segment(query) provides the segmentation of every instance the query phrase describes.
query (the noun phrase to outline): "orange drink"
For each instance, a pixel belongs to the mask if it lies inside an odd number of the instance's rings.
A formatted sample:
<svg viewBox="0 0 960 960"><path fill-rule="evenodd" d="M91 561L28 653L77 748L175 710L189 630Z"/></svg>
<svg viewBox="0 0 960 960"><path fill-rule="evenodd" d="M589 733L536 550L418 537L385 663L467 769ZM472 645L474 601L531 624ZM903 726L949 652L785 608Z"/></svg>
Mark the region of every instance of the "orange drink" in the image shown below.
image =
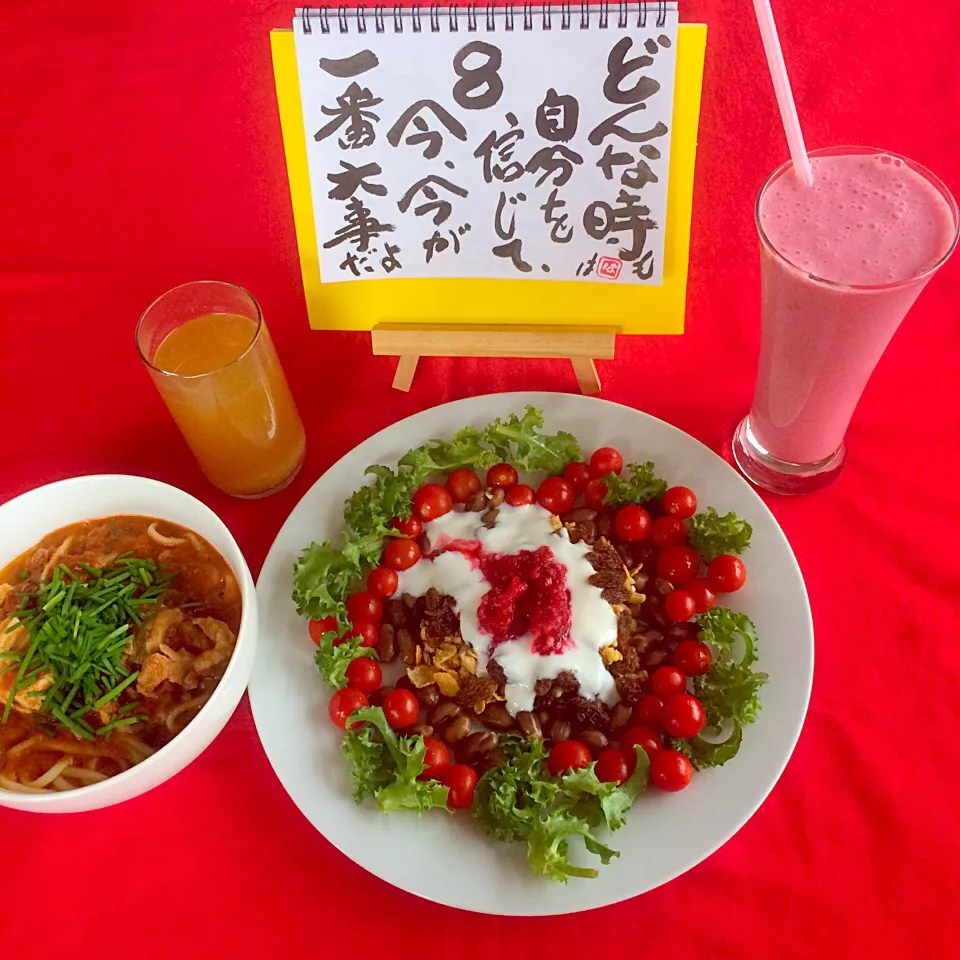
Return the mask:
<svg viewBox="0 0 960 960"><path fill-rule="evenodd" d="M174 288L150 305L139 321L136 337L138 349L167 406L208 479L221 490L238 497L262 497L281 489L293 479L302 464L305 450L304 429L257 302L247 291L231 284L203 280Z"/></svg>

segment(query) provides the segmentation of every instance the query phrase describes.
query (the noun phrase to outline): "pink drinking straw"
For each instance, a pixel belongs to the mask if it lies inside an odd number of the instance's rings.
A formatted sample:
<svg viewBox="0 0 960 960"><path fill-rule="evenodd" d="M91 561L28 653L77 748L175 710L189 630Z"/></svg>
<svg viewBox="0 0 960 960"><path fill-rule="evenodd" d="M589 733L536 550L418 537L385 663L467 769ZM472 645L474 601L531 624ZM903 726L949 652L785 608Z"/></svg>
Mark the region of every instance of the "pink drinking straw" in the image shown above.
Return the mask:
<svg viewBox="0 0 960 960"><path fill-rule="evenodd" d="M812 168L806 149L798 115L771 6L770 0L754 0L754 6L780 112L793 164L798 177L805 186L812 186L814 181Z"/></svg>

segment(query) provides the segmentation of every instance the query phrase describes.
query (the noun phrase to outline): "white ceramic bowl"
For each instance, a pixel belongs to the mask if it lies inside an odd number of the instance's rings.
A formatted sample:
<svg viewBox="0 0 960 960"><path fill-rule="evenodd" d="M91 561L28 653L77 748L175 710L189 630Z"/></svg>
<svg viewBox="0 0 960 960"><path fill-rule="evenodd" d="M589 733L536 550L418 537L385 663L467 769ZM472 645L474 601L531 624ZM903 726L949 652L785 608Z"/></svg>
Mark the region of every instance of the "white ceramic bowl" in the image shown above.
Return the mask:
<svg viewBox="0 0 960 960"><path fill-rule="evenodd" d="M69 813L104 808L144 794L184 769L213 741L231 717L248 683L254 659L258 628L257 600L252 578L239 546L225 525L211 509L181 489L150 479L125 475L93 475L59 481L28 492L0 506L0 569L51 531L77 521L115 515L143 515L169 520L191 529L208 540L231 565L240 586L242 598L242 617L235 650L225 673L210 699L183 731L159 751L141 763L106 781L69 791L40 794L19 793L0 788L0 806L45 813Z"/></svg>

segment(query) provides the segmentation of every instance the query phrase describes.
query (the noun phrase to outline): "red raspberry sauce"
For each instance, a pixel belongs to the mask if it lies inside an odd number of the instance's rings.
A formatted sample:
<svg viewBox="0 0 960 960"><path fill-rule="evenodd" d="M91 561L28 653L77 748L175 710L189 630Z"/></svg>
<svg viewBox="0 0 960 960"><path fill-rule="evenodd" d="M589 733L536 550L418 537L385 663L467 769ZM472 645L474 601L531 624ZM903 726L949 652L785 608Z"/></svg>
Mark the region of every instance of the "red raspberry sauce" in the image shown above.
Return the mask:
<svg viewBox="0 0 960 960"><path fill-rule="evenodd" d="M555 560L549 548L541 545L536 551L524 550L507 555L480 552L478 560L481 571L492 587L482 598L478 608L478 622L481 630L492 637L491 649L502 643L528 634L532 634L531 652L541 655L560 653L571 644L571 596L566 584L566 568Z"/></svg>

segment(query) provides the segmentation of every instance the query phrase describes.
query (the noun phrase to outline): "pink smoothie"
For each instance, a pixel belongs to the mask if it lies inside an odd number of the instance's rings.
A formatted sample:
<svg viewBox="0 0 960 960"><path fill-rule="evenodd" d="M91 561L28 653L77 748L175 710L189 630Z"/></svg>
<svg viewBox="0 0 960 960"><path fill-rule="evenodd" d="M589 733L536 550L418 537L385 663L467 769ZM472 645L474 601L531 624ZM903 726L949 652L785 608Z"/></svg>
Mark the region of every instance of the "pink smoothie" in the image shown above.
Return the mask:
<svg viewBox="0 0 960 960"><path fill-rule="evenodd" d="M749 423L758 442L774 457L797 463L813 463L831 456L839 447L864 386L899 324L929 279L929 271L943 259L957 238L955 211L938 187L902 160L878 152L813 156L814 187L804 187L789 169L766 185L757 207L760 227L767 240L762 245L762 341L756 392Z"/></svg>

